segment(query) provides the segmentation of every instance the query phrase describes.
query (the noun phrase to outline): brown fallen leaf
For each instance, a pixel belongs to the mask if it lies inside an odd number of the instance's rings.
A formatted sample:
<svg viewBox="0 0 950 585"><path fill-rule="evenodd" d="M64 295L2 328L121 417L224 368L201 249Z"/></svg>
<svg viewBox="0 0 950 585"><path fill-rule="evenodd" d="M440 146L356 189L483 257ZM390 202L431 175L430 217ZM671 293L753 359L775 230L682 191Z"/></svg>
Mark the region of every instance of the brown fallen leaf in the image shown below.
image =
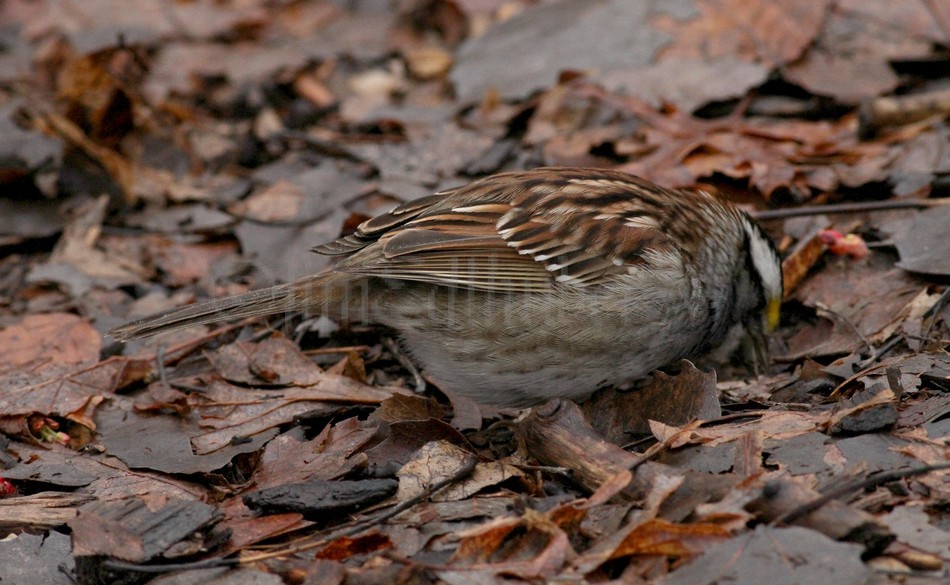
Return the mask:
<svg viewBox="0 0 950 585"><path fill-rule="evenodd" d="M105 396L109 396L129 382L130 371L140 370L141 362L122 357L114 357L91 366L71 366L50 364L34 372L17 371L0 377L0 430L11 435L19 435L28 439L32 436L28 424L28 417L36 413L51 417L56 416L75 421L91 430L96 430L92 412Z"/></svg>
<svg viewBox="0 0 950 585"><path fill-rule="evenodd" d="M129 134L134 128L135 91L127 81L140 81L144 73L141 62L129 47L115 46L68 60L58 72L56 79L56 97L67 117L77 124L87 129L90 138L109 147L116 147L123 137Z"/></svg>
<svg viewBox="0 0 950 585"><path fill-rule="evenodd" d="M651 433L650 421L657 421L668 425L679 426L695 419L710 420L721 416L715 371L705 372L698 370L689 360L682 360L680 373L672 376L661 372L654 373L648 383L636 390L621 392L610 389L599 392L582 404L581 408L593 427L609 440L617 444L627 444L634 436Z"/></svg>
<svg viewBox="0 0 950 585"><path fill-rule="evenodd" d="M676 38L660 52L660 58L683 57L713 58L723 56L738 57L750 62L761 62L774 66L792 62L800 57L818 34L824 21L829 3L825 1L811 2L806 5L788 0L773 2L769 0L702 0L696 4L697 12L684 22L666 15L655 19L658 27L673 34Z"/></svg>
<svg viewBox="0 0 950 585"><path fill-rule="evenodd" d="M614 551L610 557L612 559L633 555L658 555L672 557L692 556L700 553L712 544L721 542L730 536L730 531L721 524L705 522L690 524L676 524L660 519L652 519L645 522L632 531Z"/></svg>
<svg viewBox="0 0 950 585"><path fill-rule="evenodd" d="M295 417L303 414L335 409L334 403L376 404L392 395L388 391L357 383L347 377L324 374L314 385L303 387L291 387L278 390L251 390L217 380L201 393L192 394L189 398L189 405L200 415L200 425L209 431L192 437L192 444L197 455L208 454L228 445L234 437L250 437L272 428L291 423Z"/></svg>
<svg viewBox="0 0 950 585"><path fill-rule="evenodd" d="M418 496L423 493L431 486L442 480L456 475L467 466L472 455L471 451L445 440L440 440L425 443L398 472L399 486L394 498L395 502L402 502Z"/></svg>
<svg viewBox="0 0 950 585"><path fill-rule="evenodd" d="M408 47L403 53L411 75L416 79L424 81L441 78L447 74L453 63L453 55L441 47L435 46Z"/></svg>
<svg viewBox="0 0 950 585"><path fill-rule="evenodd" d="M119 186L127 202L146 201L163 202L168 198L178 201L205 198L206 194L203 190L178 179L170 172L145 166L130 160L117 152L96 142L84 134L83 130L64 117L54 113L34 114L33 122L35 127L47 133L61 137L101 164Z"/></svg>
<svg viewBox="0 0 950 585"><path fill-rule="evenodd" d="M461 532L459 545L452 557L452 562L471 568L485 568L496 574L511 574L526 578L553 577L574 554L566 533L547 515L529 509L520 517L495 519L481 526Z"/></svg>
<svg viewBox="0 0 950 585"><path fill-rule="evenodd" d="M815 531L796 527L788 528L773 528L760 524L754 531L722 542L711 544L700 557L672 572L663 578L664 585L713 585L717 583L816 583L833 582L837 585L862 585L871 579L872 572L861 560L862 547L854 544L837 542ZM797 559L793 566L789 564L790 559Z"/></svg>
<svg viewBox="0 0 950 585"><path fill-rule="evenodd" d="M11 373L11 369L18 368L33 364L34 373L37 366L46 363L51 365L66 366L93 365L99 358L102 342L101 336L87 320L73 314L65 313L50 313L44 314L27 315L19 322L0 330L0 354L3 364L0 368L0 372ZM0 406L0 414L4 413Z"/></svg>
<svg viewBox="0 0 950 585"><path fill-rule="evenodd" d="M328 480L338 478L358 467L365 465L365 457L357 453L375 436L375 429L361 427L359 420L354 417L326 427L317 437L308 441L300 437L301 433L284 433L268 443L262 455L260 464L254 476L254 487L259 489L291 483L299 483L312 478Z"/></svg>
<svg viewBox="0 0 950 585"><path fill-rule="evenodd" d="M111 252L97 246L110 197L103 195L79 208L77 215L65 227L48 261L37 267L31 274L33 280L39 280L43 274L50 274L53 269L62 265L75 269L89 279L78 286L70 278L61 281L68 285L72 295L78 297L85 293L85 289L99 282L112 286L143 283L146 271L133 261L120 254Z"/></svg>
<svg viewBox="0 0 950 585"><path fill-rule="evenodd" d="M354 537L341 537L333 541L315 554L317 559L327 559L339 561L344 560L355 555L370 554L389 549L393 547L393 542L385 535L377 533L371 533L360 536Z"/></svg>
<svg viewBox="0 0 950 585"><path fill-rule="evenodd" d="M323 371L300 351L299 347L283 335L275 334L260 342L235 342L205 353L217 374L230 382L253 385L297 386L301 387L312 386L327 379Z"/></svg>

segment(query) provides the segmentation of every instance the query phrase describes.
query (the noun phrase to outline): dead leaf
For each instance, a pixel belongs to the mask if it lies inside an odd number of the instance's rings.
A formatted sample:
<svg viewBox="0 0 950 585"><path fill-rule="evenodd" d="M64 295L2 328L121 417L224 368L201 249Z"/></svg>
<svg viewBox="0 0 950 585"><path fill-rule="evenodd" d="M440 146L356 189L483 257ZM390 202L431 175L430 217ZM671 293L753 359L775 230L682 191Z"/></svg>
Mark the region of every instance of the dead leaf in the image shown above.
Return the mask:
<svg viewBox="0 0 950 585"><path fill-rule="evenodd" d="M651 519L636 527L613 552L611 559L632 555L657 555L674 557L693 556L702 552L712 545L723 541L730 536L730 531L718 524L708 523L684 524L676 524L660 519Z"/></svg>
<svg viewBox="0 0 950 585"><path fill-rule="evenodd" d="M842 321L845 329L850 328L864 338L880 342L882 333L890 326L904 309L919 294L922 284L898 269L888 269L873 262L855 262L845 259L840 259L826 269L809 277L799 288L794 297L809 306L830 311L829 317Z"/></svg>
<svg viewBox="0 0 950 585"><path fill-rule="evenodd" d="M193 199L203 199L206 195L200 188L177 179L168 171L150 168L132 161L115 151L97 143L85 135L82 130L69 120L57 114L48 113L34 117L36 127L48 133L59 136L100 163L120 187L127 201L132 202L140 200L151 201L163 201L167 198L178 201Z"/></svg>
<svg viewBox="0 0 950 585"><path fill-rule="evenodd" d="M192 445L197 455L209 454L231 443L235 437L252 437L266 430L290 423L297 416L336 409L330 402L363 403L373 404L392 396L387 391L360 384L344 377L325 374L313 386L284 388L279 390L256 391L216 381L202 393L195 393L189 399L189 405L200 415L200 425L206 431L192 436Z"/></svg>
<svg viewBox="0 0 950 585"><path fill-rule="evenodd" d="M607 89L618 94L635 96L658 108L670 103L685 111L691 112L710 102L727 100L745 95L749 90L765 82L769 74L768 67L731 56L723 56L715 59L706 57L701 59L677 57L661 58L658 63L631 69L616 69L592 77Z"/></svg>
<svg viewBox="0 0 950 585"><path fill-rule="evenodd" d="M30 559L29 562L5 562L0 565L0 579L10 583L29 583L36 578L49 585L65 585L64 581L58 581L65 570L71 573L75 570L75 562L70 553L71 549L70 537L52 529L49 533L39 534L22 533L16 538L3 543L0 555L5 559ZM59 494L60 498L76 497Z"/></svg>
<svg viewBox="0 0 950 585"><path fill-rule="evenodd" d="M171 287L178 287L197 282L214 273L213 266L224 258L237 256L237 243L232 241L186 244L158 237L150 238L146 243L157 268L161 271L163 283Z"/></svg>
<svg viewBox="0 0 950 585"><path fill-rule="evenodd" d="M490 90L497 91L503 98L521 98L556 81L561 71L594 69L605 71L615 68L645 65L651 62L655 52L666 42L666 36L650 24L650 18L662 14L664 9L629 0L613 0L589 6L566 2L547 3L531 7L508 20L491 27L485 35L465 42L459 47L450 77L462 102L477 102ZM518 55L518 67L511 67L512 55Z"/></svg>
<svg viewBox="0 0 950 585"><path fill-rule="evenodd" d="M841 585L860 585L870 578L871 570L860 561L862 546L836 542L815 531L796 527L778 529L760 525L751 533L711 546L699 557L660 580L663 585L709 585L726 581L738 583L769 583L773 585L787 585L824 582L832 575L835 583ZM791 558L800 560L791 571L789 565Z"/></svg>
<svg viewBox="0 0 950 585"><path fill-rule="evenodd" d="M18 323L0 330L0 354L6 373L11 368L20 368L32 363L34 368L45 363L61 366L72 366L91 365L99 359L102 341L101 335L84 319L76 315L64 313L27 315Z"/></svg>
<svg viewBox="0 0 950 585"><path fill-rule="evenodd" d="M259 489L291 483L299 483L311 478L330 479L341 477L353 469L365 464L365 458L356 454L374 437L375 430L361 428L358 419L351 418L327 427L316 437L308 441L294 433L285 433L268 443L261 457L260 465L255 475L255 487Z"/></svg>
<svg viewBox="0 0 950 585"><path fill-rule="evenodd" d="M774 2L767 0L700 0L696 5L696 13L691 14L692 18L677 21L670 17L656 19L657 27L675 35L674 42L664 47L660 54L661 60L676 57L708 59L722 57L737 57L750 62L760 62L770 66L784 65L799 58L817 35L824 20L829 3L825 1L811 2L806 5L789 0Z"/></svg>
<svg viewBox="0 0 950 585"><path fill-rule="evenodd" d="M393 547L393 543L387 536L377 533L371 533L353 538L345 537L338 538L316 553L317 559L326 559L340 561L356 555L370 554L389 549Z"/></svg>
<svg viewBox="0 0 950 585"><path fill-rule="evenodd" d="M834 434L841 433L855 433L879 431L890 428L898 419L897 404L897 398L891 390L883 389L855 405L836 412L826 423L827 432Z"/></svg>
<svg viewBox="0 0 950 585"><path fill-rule="evenodd" d="M126 258L105 251L96 246L102 229L102 224L109 201L109 197L104 195L93 201L88 202L66 226L48 261L35 267L31 272L30 279L36 281L47 278L66 284L74 297L79 297L95 284L117 285L136 284L143 281L144 271ZM61 266L80 272L85 279L56 278L56 268Z"/></svg>
<svg viewBox="0 0 950 585"><path fill-rule="evenodd" d="M524 578L554 576L574 554L565 532L554 522L546 516L528 509L524 516L519 518L500 518L489 522L482 526L460 533L461 540L452 560L463 566L478 567L483 566L493 573L514 574Z"/></svg>
<svg viewBox="0 0 950 585"><path fill-rule="evenodd" d="M56 97L64 106L65 113L71 120L85 129L90 138L104 145L115 147L134 127L134 91L127 82L133 80L140 81L144 72L140 66L141 62L134 57L132 48L121 47L111 47L69 60L59 70L56 81Z"/></svg>
<svg viewBox="0 0 950 585"><path fill-rule="evenodd" d="M926 511L918 507L905 505L897 507L890 512L882 516L882 520L894 531L900 542L913 546L921 550L932 552L945 559L950 557L950 542L947 538L947 532L934 525Z"/></svg>
<svg viewBox="0 0 950 585"><path fill-rule="evenodd" d="M627 443L634 435L651 433L649 421L656 421L673 426L679 426L695 419L710 420L721 416L715 372L702 372L687 360L682 360L680 373L674 377L657 371L645 386L632 391L618 392L612 389L599 392L580 406L594 428L612 442L619 444Z"/></svg>
<svg viewBox="0 0 950 585"><path fill-rule="evenodd" d="M297 185L288 181L283 180L277 182L254 194L230 206L229 211L234 214L241 217L248 217L263 222L273 222L298 218L301 208L304 194L302 189Z"/></svg>
<svg viewBox="0 0 950 585"><path fill-rule="evenodd" d="M692 432L691 442L706 444L712 446L735 440L749 432L756 431L762 431L763 438L786 439L815 430L823 424L828 415L824 413L816 412L767 411L753 420L736 422L696 428Z"/></svg>
<svg viewBox="0 0 950 585"><path fill-rule="evenodd" d="M896 238L895 243L902 259L896 265L906 270L931 275L950 275L950 244L946 235L947 227L950 223L950 206L937 206L918 213L911 228Z"/></svg>
<svg viewBox="0 0 950 585"><path fill-rule="evenodd" d="M230 530L231 536L226 547L228 552L240 551L256 543L310 527L313 523L303 519L302 514L292 513L286 514L274 514L261 517L227 518L218 525L223 530Z"/></svg>
<svg viewBox="0 0 950 585"><path fill-rule="evenodd" d="M425 81L443 77L449 70L453 63L453 55L440 47L434 46L421 46L406 49L403 54L411 74L414 78Z"/></svg>
<svg viewBox="0 0 950 585"><path fill-rule="evenodd" d="M260 342L237 342L223 346L215 351L205 353L218 375L229 381L244 384L262 384L286 386L312 386L328 379L338 379L340 376L326 376L323 371L302 353L298 346L282 335L275 334Z"/></svg>
<svg viewBox="0 0 950 585"><path fill-rule="evenodd" d="M371 468L380 469L388 469L395 465L400 466L408 462L418 450L427 443L434 441L447 441L467 449L471 448L464 436L454 428L446 423L435 418L429 418L422 420L410 420L393 422L382 428L382 433L388 435L384 440L367 451L368 464Z"/></svg>
<svg viewBox="0 0 950 585"><path fill-rule="evenodd" d="M470 498L485 488L496 486L513 478L524 478L524 473L516 467L501 461L491 461L477 464L471 475L465 479L442 490L433 496L433 501L443 501L462 500Z"/></svg>
<svg viewBox="0 0 950 585"><path fill-rule="evenodd" d="M430 487L441 480L455 476L468 465L469 460L472 456L470 451L447 441L442 440L425 443L414 455L397 473L399 481L399 487L395 497L396 502L402 502L418 496L425 492Z"/></svg>
<svg viewBox="0 0 950 585"><path fill-rule="evenodd" d="M92 431L96 428L92 421L92 411L101 401L104 396L108 396L127 383L139 368L137 361L119 357L114 357L91 366L48 365L34 372L16 371L0 378L0 429L7 433L31 437L26 418L35 413L72 419L87 425Z"/></svg>

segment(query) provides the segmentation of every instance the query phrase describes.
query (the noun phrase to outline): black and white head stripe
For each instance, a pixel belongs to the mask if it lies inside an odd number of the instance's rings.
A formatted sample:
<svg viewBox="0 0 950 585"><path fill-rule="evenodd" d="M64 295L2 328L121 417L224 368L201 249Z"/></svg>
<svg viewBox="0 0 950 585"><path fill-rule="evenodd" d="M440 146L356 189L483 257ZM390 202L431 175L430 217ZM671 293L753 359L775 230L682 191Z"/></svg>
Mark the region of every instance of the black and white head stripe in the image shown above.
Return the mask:
<svg viewBox="0 0 950 585"><path fill-rule="evenodd" d="M783 295L783 287L781 261L777 251L771 241L761 228L750 218L744 215L742 219L743 227L746 233L746 240L752 265L759 277L765 297L767 302L780 301Z"/></svg>

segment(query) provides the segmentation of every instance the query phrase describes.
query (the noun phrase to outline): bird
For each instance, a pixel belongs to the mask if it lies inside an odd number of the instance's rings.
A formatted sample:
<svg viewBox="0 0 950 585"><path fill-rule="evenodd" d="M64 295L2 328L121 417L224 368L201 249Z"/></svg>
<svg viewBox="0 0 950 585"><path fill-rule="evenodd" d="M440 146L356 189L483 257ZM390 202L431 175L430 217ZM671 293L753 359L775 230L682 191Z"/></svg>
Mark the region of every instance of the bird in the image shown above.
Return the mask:
<svg viewBox="0 0 950 585"><path fill-rule="evenodd" d="M780 257L768 235L747 213L704 190L668 189L618 170L546 167L494 174L457 187L403 203L360 224L353 233L313 248L316 253L340 257L330 268L297 281L165 311L117 327L109 333L120 342L196 324L298 311L348 321L383 325L396 331L407 355L444 388L484 404L516 408L540 404L552 398L582 400L600 388L625 385L663 367L705 355L737 336L749 340L760 360L766 356L766 337L778 324L783 289Z"/></svg>

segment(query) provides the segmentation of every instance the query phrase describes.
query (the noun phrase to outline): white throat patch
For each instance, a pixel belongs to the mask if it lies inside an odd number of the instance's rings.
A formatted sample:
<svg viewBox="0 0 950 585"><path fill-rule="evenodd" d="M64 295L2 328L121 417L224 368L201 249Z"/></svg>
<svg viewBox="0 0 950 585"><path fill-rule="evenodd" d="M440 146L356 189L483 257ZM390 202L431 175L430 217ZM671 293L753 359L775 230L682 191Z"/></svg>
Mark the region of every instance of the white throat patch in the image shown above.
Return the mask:
<svg viewBox="0 0 950 585"><path fill-rule="evenodd" d="M776 253L759 228L751 224L752 220L744 217L743 226L748 236L749 250L752 262L762 281L763 290L769 299L782 299L783 289L780 261Z"/></svg>

